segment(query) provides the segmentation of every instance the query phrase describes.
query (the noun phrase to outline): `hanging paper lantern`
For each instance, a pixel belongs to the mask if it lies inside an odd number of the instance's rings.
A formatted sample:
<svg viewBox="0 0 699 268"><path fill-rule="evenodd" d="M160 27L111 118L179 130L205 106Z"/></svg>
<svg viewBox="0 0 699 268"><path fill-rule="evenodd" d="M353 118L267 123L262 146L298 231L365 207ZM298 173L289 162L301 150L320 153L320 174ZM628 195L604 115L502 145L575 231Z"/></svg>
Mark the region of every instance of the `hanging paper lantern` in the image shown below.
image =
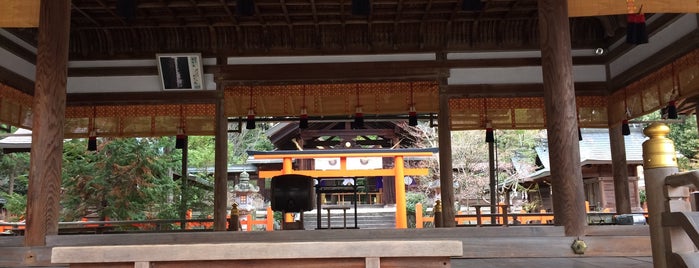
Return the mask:
<svg viewBox="0 0 699 268"><path fill-rule="evenodd" d="M409 112L409 116L408 125L411 126L417 126L418 122L417 115L414 105L412 107L411 105Z"/></svg>
<svg viewBox="0 0 699 268"><path fill-rule="evenodd" d="M304 129L308 128L308 117L306 108L305 107L301 109L301 113L300 117L299 126L300 129Z"/></svg>
<svg viewBox="0 0 699 268"><path fill-rule="evenodd" d="M675 101L670 101L667 107L667 111L668 119L678 119L678 114L676 106Z"/></svg>
<svg viewBox="0 0 699 268"><path fill-rule="evenodd" d="M250 108L248 112L246 123L246 129L255 129L255 114L254 109Z"/></svg>
<svg viewBox="0 0 699 268"><path fill-rule="evenodd" d="M628 120L627 121L626 119L622 121L622 135L626 136L630 135L630 128Z"/></svg>
<svg viewBox="0 0 699 268"><path fill-rule="evenodd" d="M633 14L627 14L627 29L626 42L632 44L643 44L648 43L648 36L646 28L645 15L642 13L637 13Z"/></svg>
<svg viewBox="0 0 699 268"><path fill-rule="evenodd" d="M181 149L185 148L185 145L187 141L187 137L184 133L184 132L181 128L179 129L178 130L178 134L177 132L176 139L175 148L177 149Z"/></svg>
<svg viewBox="0 0 699 268"><path fill-rule="evenodd" d="M462 10L467 11L479 11L483 9L483 5L481 1L482 0L463 0L462 3Z"/></svg>
<svg viewBox="0 0 699 268"><path fill-rule="evenodd" d="M354 127L357 128L362 128L364 125L364 119L362 109L360 106L357 106L356 108L354 122Z"/></svg>
<svg viewBox="0 0 699 268"><path fill-rule="evenodd" d="M491 143L494 142L494 132L492 126L493 125L489 122L487 123L486 124L486 136L485 140L487 143Z"/></svg>
<svg viewBox="0 0 699 268"><path fill-rule="evenodd" d="M95 131L91 131L88 140L88 145L87 150L90 151L95 151L97 150L96 141L96 133Z"/></svg>

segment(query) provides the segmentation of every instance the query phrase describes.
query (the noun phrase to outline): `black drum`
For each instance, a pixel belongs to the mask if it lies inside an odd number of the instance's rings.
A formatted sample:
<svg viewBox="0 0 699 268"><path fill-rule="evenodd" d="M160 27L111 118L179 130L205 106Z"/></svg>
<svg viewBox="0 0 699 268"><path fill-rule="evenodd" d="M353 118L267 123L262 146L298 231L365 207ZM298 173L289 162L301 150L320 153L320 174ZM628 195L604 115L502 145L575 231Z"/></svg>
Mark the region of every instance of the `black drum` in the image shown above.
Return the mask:
<svg viewBox="0 0 699 268"><path fill-rule="evenodd" d="M292 174L273 177L271 183L271 206L274 211L293 212L300 212L313 210L314 204L314 178L309 176Z"/></svg>

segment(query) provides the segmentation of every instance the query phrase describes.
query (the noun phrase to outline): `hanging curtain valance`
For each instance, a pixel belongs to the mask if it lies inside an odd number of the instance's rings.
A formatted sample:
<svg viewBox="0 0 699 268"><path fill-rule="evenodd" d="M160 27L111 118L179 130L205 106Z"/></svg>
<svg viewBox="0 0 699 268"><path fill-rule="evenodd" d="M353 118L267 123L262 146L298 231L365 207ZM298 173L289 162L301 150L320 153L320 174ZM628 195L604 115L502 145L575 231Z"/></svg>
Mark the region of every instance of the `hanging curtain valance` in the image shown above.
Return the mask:
<svg viewBox="0 0 699 268"><path fill-rule="evenodd" d="M9 86L0 83L0 122L11 125L23 128L31 128L32 120L31 111L33 99L33 96L24 93Z"/></svg>
<svg viewBox="0 0 699 268"><path fill-rule="evenodd" d="M438 113L439 84L431 80L415 82L391 82L379 83L258 86L234 86L224 89L225 110L227 117L245 117L252 103L257 116L298 116L305 103L309 116L353 115L356 106L360 106L367 117L376 114L407 114L413 101L418 113ZM127 137L140 136L174 136L181 127L189 135L214 135L215 104L187 104L178 105L75 106L66 108L65 138L87 137L92 127L101 136ZM657 110L674 100L680 100L699 95L699 48L608 96L576 96L576 102L580 126L605 128L609 125L619 124L626 116L624 110L628 109L631 119ZM496 129L529 129L546 128L546 118L543 97L513 97L509 98L450 98L451 130L484 129L486 120L491 120ZM0 123L31 129L31 110L33 97L6 85L0 83ZM412 102L410 96L411 88L413 92Z"/></svg>
<svg viewBox="0 0 699 268"><path fill-rule="evenodd" d="M654 72L638 80L619 90L609 97L610 104L610 124L619 124L625 117L625 107L627 108L630 116L629 118L635 118L655 111L668 105L669 101L675 101L699 95L699 48L676 60Z"/></svg>
<svg viewBox="0 0 699 268"><path fill-rule="evenodd" d="M309 116L337 116L354 114L356 106L361 106L364 113L367 117L376 114L407 114L410 107L411 97L410 93L413 88L413 102L418 113L436 113L438 109L438 83L431 81L412 82L361 83L343 84L276 85L246 86L235 86L227 87L224 94L226 109L226 114L230 117L243 117L247 115L249 109L253 108L257 116L298 116L304 104Z"/></svg>
<svg viewBox="0 0 699 268"><path fill-rule="evenodd" d="M514 97L510 98L465 98L451 99L449 103L451 114L451 130L465 130L484 129L486 121L491 121L494 128L501 129L539 129L546 128L546 116L543 97ZM607 126L607 102L603 96L577 96L576 100L580 123L581 127L601 128Z"/></svg>
<svg viewBox="0 0 699 268"><path fill-rule="evenodd" d="M187 135L214 135L215 106L211 104L184 104L182 105L137 105L115 106L91 106L67 107L66 112L65 137L87 137L92 127L98 136L123 137L175 136L181 127Z"/></svg>

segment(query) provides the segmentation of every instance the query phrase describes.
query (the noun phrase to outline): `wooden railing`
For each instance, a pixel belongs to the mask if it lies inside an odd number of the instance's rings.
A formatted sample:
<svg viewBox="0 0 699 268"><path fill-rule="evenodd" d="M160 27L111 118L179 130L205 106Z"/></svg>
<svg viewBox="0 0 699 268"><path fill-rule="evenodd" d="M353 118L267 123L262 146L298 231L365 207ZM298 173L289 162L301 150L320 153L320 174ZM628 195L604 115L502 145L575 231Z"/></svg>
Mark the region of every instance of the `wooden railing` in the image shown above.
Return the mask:
<svg viewBox="0 0 699 268"><path fill-rule="evenodd" d="M168 219L137 221L136 220L116 221L87 221L87 220L72 222L59 222L59 234L91 234L114 233L160 232L195 231L210 231L213 227L213 219L192 219L188 217L186 220L176 219ZM262 219L256 219L250 214L240 219L241 225L245 227L241 231L252 231L255 225L264 225L266 231L274 231L274 214L269 206L266 211L266 216ZM8 235L23 235L25 230L25 223L12 223L0 222L0 233ZM179 227L183 222L185 226L184 230Z"/></svg>
<svg viewBox="0 0 699 268"><path fill-rule="evenodd" d="M554 214L549 212L531 213L508 213L505 205L498 205L498 213L481 213L480 207L476 207L475 214L463 214L463 212L458 212L454 219L457 226L493 226L498 225L502 226L517 225L554 225ZM618 214L607 212L587 212L588 225L601 225L614 224L614 217ZM416 206L416 228L423 228L425 223L429 222L434 223L434 216L423 216L423 205L418 203ZM647 212L641 212L637 214L642 214L647 217Z"/></svg>

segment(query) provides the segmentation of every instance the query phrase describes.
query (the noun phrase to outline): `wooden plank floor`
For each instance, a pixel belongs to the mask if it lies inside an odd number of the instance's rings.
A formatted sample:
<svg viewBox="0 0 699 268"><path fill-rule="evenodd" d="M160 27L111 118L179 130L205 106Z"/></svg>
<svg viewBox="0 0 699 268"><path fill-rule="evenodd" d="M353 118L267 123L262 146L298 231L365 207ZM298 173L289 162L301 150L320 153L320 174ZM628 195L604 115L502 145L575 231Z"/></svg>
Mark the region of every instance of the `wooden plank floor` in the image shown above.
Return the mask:
<svg viewBox="0 0 699 268"><path fill-rule="evenodd" d="M653 268L652 257L581 257L579 258L507 258L485 259L451 259L452 268L472 267L507 268L529 268L533 267L542 268L558 268L562 267L579 268Z"/></svg>
<svg viewBox="0 0 699 268"><path fill-rule="evenodd" d="M570 248L573 238L564 236L563 227L557 226L528 226L465 228L411 229L393 230L389 229L329 230L257 232L206 232L172 233L108 234L94 235L63 235L47 237L47 248L59 246L135 245L217 243L237 243L291 241L299 242L330 241L417 240L460 240L463 244L463 256L454 260L454 267L622 267L651 267L649 258L651 254L648 225L641 226L589 226L583 239L588 244L588 249L583 256L574 254ZM27 260L27 254L22 254L22 237L1 237L0 242L0 252L12 252L16 254L0 254L0 265ZM32 260L41 263L48 260L41 249L33 249ZM531 266L530 261L542 264ZM508 264L504 266L496 266L502 263ZM517 266L520 261L523 265Z"/></svg>

